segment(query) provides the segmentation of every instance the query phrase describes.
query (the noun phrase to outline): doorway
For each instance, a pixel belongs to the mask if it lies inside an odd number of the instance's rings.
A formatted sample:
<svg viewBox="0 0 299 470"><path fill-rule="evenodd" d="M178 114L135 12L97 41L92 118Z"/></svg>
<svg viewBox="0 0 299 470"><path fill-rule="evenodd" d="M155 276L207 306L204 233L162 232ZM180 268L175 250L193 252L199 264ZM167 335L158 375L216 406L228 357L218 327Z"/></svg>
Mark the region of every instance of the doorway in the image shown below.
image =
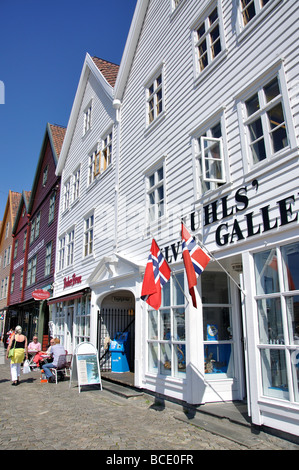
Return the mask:
<svg viewBox="0 0 299 470"><path fill-rule="evenodd" d="M99 311L98 322L98 345L100 365L101 371L106 372L111 372L111 354L109 350L109 344L115 337L117 333L128 333L128 353L127 358L130 370L130 372L134 372L135 346L135 299L133 294L128 291L118 291L108 295L103 300Z"/></svg>

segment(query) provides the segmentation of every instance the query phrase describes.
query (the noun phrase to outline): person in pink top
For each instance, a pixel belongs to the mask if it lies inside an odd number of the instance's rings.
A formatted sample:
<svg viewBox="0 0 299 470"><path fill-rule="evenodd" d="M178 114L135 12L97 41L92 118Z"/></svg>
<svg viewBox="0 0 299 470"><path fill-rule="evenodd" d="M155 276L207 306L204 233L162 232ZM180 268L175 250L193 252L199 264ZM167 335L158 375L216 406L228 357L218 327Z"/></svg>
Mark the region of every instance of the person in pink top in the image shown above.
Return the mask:
<svg viewBox="0 0 299 470"><path fill-rule="evenodd" d="M41 345L38 341L38 337L36 336L34 336L32 342L29 343L28 348L28 352L37 352L41 351Z"/></svg>

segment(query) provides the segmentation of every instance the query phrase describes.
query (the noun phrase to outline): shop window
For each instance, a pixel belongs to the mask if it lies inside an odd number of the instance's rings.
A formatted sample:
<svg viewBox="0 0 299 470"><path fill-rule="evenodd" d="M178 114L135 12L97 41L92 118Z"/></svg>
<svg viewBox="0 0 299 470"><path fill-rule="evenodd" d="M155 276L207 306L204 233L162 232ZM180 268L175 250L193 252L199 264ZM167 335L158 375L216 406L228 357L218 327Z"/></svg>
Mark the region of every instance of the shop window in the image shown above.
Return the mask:
<svg viewBox="0 0 299 470"><path fill-rule="evenodd" d="M158 311L150 309L148 311L148 372L154 374L165 376L171 376L181 378L185 378L186 374L185 310L184 283L184 272L176 273L176 278L171 278L169 282L163 287L162 294L162 303L161 307Z"/></svg>
<svg viewBox="0 0 299 470"><path fill-rule="evenodd" d="M293 402L299 402L299 243L295 243L254 254L257 311L259 338L258 336L258 346L260 353L260 358L262 382L262 388L261 392L264 396L286 400Z"/></svg>
<svg viewBox="0 0 299 470"><path fill-rule="evenodd" d="M64 343L64 339L65 319L65 311L63 302L59 302L55 304L55 308L53 308L53 322L55 326L55 338L59 339L61 344L63 345Z"/></svg>
<svg viewBox="0 0 299 470"><path fill-rule="evenodd" d="M82 342L89 341L90 339L90 307L91 295L83 296L83 297L77 301L76 319L75 342L75 346Z"/></svg>
<svg viewBox="0 0 299 470"><path fill-rule="evenodd" d="M209 379L230 378L234 378L233 345L233 337L231 307L229 295L229 287L227 275L223 272L216 272L204 271L201 276L203 312L204 347L205 369L205 373Z"/></svg>

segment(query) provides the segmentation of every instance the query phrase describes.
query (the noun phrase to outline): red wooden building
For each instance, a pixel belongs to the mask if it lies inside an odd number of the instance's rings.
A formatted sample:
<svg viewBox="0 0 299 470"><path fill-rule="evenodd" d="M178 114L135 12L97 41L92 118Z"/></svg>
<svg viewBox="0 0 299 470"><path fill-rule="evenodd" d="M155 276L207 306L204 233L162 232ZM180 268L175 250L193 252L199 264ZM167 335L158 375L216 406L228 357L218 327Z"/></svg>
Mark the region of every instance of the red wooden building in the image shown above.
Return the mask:
<svg viewBox="0 0 299 470"><path fill-rule="evenodd" d="M60 190L60 177L56 176L55 172L66 129L62 126L47 124L46 130L33 182L32 190L27 194L24 190L12 232L13 236L12 259L10 277L8 303L9 309L7 317L7 327L13 327L19 324L23 327L24 334L31 340L33 335L37 334L40 342L43 341L44 336L48 337L49 312L46 300L35 299L32 294L37 290L47 291L51 295L55 268L56 237Z"/></svg>

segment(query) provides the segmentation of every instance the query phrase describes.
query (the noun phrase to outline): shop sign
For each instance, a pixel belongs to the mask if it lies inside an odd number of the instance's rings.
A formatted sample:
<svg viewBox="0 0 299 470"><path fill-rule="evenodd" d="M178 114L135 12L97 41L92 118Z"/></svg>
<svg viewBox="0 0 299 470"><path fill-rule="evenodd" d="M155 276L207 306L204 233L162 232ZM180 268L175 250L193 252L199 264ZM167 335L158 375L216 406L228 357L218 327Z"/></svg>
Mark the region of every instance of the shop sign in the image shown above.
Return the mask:
<svg viewBox="0 0 299 470"><path fill-rule="evenodd" d="M76 274L73 274L70 278L69 276L65 278L64 279L64 289L68 287L71 287L82 282L82 276L76 276Z"/></svg>
<svg viewBox="0 0 299 470"><path fill-rule="evenodd" d="M44 300L49 298L50 296L50 292L45 290L39 289L38 289L34 291L33 290L32 295L35 300Z"/></svg>
<svg viewBox="0 0 299 470"><path fill-rule="evenodd" d="M256 212L248 210L241 221L241 213L250 207L250 200L248 192L251 185L256 192L259 190L259 183L255 178L250 185L242 187L235 191L234 195L233 203L229 204L227 195L203 206L203 226L207 227L218 222L215 232L215 241L218 246L224 246L262 234L298 221L298 214L293 207L296 201L296 195L291 194L284 198L261 207ZM164 256L168 263L176 261L181 250L181 240L174 243L163 248ZM190 224L192 232L196 230L195 217L197 213L193 212L190 215ZM277 217L271 218L270 214L274 208L278 209ZM236 216L230 222L226 222L225 219L234 215ZM254 218L258 216L258 223L254 226Z"/></svg>

